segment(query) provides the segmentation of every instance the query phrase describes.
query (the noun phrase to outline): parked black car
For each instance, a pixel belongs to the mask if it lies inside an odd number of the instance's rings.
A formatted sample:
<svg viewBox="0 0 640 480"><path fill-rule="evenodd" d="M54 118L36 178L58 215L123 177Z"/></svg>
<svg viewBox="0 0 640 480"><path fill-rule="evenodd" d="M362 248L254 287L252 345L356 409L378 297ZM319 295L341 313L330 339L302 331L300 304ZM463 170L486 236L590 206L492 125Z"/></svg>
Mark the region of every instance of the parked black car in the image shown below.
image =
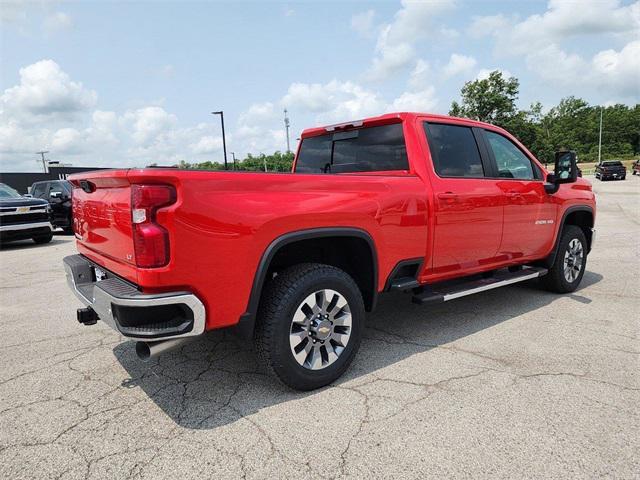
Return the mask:
<svg viewBox="0 0 640 480"><path fill-rule="evenodd" d="M603 181L610 179L616 179L625 180L626 176L626 168L621 161L603 161L596 165L595 172L595 177Z"/></svg>
<svg viewBox="0 0 640 480"><path fill-rule="evenodd" d="M29 198L24 197L7 185L0 183L0 243L31 238L37 243L47 243L51 241L53 236L53 227L51 223L51 209L48 202L41 199Z"/></svg>
<svg viewBox="0 0 640 480"><path fill-rule="evenodd" d="M30 190L31 197L47 200L50 204L53 216L53 226L62 228L68 233L72 233L73 229L71 195L72 189L71 184L65 180L53 180L49 181L42 181L33 183Z"/></svg>

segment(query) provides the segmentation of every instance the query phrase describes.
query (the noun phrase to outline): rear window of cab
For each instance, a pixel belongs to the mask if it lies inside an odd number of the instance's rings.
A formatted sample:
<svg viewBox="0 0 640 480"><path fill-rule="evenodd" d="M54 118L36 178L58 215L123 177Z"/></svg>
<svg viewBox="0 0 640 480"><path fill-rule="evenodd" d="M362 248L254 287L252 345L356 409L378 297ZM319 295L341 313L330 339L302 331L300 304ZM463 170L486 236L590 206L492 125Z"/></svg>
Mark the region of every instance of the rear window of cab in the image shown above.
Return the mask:
<svg viewBox="0 0 640 480"><path fill-rule="evenodd" d="M408 170L409 168L402 124L398 123L389 125L362 128L343 132L334 132L303 139L299 151L295 169L295 173L341 173L387 171Z"/></svg>

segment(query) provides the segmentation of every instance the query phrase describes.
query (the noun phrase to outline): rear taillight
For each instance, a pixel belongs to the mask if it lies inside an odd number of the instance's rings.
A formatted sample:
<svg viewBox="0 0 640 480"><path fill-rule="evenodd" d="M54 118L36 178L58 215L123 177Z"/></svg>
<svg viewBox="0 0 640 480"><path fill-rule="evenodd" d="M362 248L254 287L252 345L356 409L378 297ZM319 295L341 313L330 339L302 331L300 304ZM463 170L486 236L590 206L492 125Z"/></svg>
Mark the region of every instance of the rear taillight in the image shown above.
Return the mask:
<svg viewBox="0 0 640 480"><path fill-rule="evenodd" d="M169 236L167 231L163 227L156 223L156 214L157 210L175 203L176 199L176 192L174 187L170 185L134 185L132 187L132 213L133 235L136 265L143 268L161 267L168 264L170 256Z"/></svg>

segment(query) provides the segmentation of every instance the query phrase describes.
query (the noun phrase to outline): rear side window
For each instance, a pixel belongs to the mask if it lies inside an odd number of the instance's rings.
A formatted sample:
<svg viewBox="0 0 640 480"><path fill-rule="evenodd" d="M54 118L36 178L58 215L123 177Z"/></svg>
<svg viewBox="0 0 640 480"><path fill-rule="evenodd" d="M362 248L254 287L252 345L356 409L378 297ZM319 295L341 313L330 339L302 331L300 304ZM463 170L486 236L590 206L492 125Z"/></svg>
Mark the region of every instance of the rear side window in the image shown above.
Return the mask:
<svg viewBox="0 0 640 480"><path fill-rule="evenodd" d="M498 176L503 178L524 179L532 179L536 178L531 161L518 147L505 137L492 131L485 131L487 140L494 155L498 170Z"/></svg>
<svg viewBox="0 0 640 480"><path fill-rule="evenodd" d="M402 124L394 124L342 132L339 132L303 139L295 168L296 173L338 173L405 170L409 169Z"/></svg>
<svg viewBox="0 0 640 480"><path fill-rule="evenodd" d="M484 171L477 143L471 128L462 126L443 124L429 124L425 123L424 127L426 132L435 169L437 174L442 177L460 177L477 178L484 177Z"/></svg>

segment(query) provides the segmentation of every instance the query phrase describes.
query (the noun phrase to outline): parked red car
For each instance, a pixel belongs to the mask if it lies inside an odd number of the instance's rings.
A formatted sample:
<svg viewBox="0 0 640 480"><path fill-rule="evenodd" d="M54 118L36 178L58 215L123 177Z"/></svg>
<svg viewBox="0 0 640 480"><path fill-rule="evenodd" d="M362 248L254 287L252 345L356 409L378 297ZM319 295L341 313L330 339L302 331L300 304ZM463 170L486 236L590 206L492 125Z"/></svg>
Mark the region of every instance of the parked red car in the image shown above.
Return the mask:
<svg viewBox="0 0 640 480"><path fill-rule="evenodd" d="M99 318L125 336L138 341L137 350L142 359L175 347L210 330L230 327L255 340L257 350L271 371L290 387L306 390L320 387L337 379L348 367L359 347L366 311L374 311L379 294L393 290L411 291L414 303L427 304L447 301L473 293L540 277L544 286L559 293L575 291L581 281L594 239L595 197L589 182L578 177L574 152L558 153L554 173L548 173L533 155L509 133L489 124L444 116L400 112L343 124L304 130L291 174L200 171L156 168L89 172L72 176L74 226L79 254L64 259L69 284L87 307L78 311L79 322L93 325Z"/></svg>

